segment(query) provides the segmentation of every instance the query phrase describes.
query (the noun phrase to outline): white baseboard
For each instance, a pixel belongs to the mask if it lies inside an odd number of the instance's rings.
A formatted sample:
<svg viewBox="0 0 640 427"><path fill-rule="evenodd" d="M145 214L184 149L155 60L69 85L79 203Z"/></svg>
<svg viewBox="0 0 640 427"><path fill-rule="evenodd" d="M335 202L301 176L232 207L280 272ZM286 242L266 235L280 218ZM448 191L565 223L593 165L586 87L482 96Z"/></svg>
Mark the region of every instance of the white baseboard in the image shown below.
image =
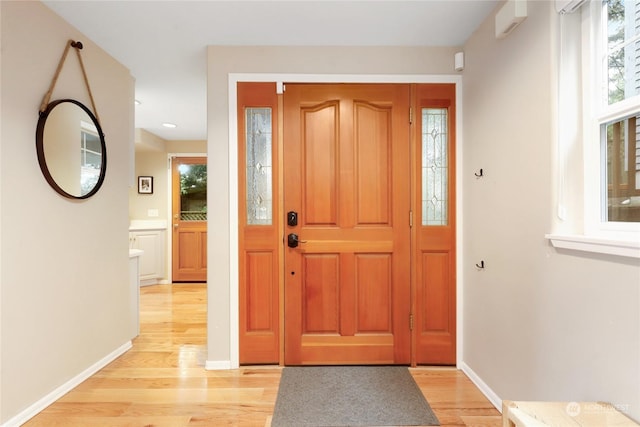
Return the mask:
<svg viewBox="0 0 640 427"><path fill-rule="evenodd" d="M466 363L462 362L459 367L470 379L487 398L494 406L498 411L502 412L502 399L480 378Z"/></svg>
<svg viewBox="0 0 640 427"><path fill-rule="evenodd" d="M67 393L128 350L132 347L132 342L129 341L124 344L107 355L71 379L37 401L21 412L4 423L0 427L17 427L23 424Z"/></svg>
<svg viewBox="0 0 640 427"><path fill-rule="evenodd" d="M205 369L208 370L228 370L232 369L232 366L231 361L227 360L218 361L212 360L207 360L205 364Z"/></svg>

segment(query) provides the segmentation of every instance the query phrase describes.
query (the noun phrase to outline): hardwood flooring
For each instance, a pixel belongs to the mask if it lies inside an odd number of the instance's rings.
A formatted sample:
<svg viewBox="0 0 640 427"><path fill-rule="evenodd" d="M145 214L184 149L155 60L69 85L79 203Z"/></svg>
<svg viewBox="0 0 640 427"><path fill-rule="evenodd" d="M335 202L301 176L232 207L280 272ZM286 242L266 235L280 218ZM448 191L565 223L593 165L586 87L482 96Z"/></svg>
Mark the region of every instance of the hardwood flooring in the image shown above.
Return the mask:
<svg viewBox="0 0 640 427"><path fill-rule="evenodd" d="M132 349L88 379L26 423L26 427L81 427L134 427L259 426L269 426L274 407L282 367L275 366L254 366L225 371L205 371L204 366L206 358L206 285L202 284L152 285L141 289L141 334L134 340ZM455 426L498 427L502 425L500 414L462 372L453 368L425 368L410 369L413 375L439 420L442 426Z"/></svg>

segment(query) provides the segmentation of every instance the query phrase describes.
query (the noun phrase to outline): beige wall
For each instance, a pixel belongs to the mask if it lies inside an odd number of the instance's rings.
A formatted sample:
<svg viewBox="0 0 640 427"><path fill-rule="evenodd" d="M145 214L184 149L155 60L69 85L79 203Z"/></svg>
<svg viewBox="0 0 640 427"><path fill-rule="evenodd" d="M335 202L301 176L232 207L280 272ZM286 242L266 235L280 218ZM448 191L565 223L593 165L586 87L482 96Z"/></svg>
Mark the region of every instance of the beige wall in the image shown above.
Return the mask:
<svg viewBox="0 0 640 427"><path fill-rule="evenodd" d="M131 220L167 220L170 214L169 198L168 194L169 188L168 168L167 167L168 161L166 152L147 151L143 152L136 152L135 163L136 185L129 190L129 215ZM153 194L138 194L137 181L138 176L153 176ZM155 210L159 212L157 217L149 216L149 210Z"/></svg>
<svg viewBox="0 0 640 427"><path fill-rule="evenodd" d="M125 345L132 337L128 265L128 198L130 130L133 124L133 82L129 71L39 2L4 2L0 3L2 55L1 61L0 206L1 257L0 262L0 350L1 378L0 423L6 422L101 359ZM82 40L84 47L82 54L106 139L108 162L104 185L96 195L86 201L74 201L58 195L46 182L39 168L35 148L35 131L40 103L51 82L59 60L68 39ZM76 57L70 52L52 99L71 97L91 106Z"/></svg>
<svg viewBox="0 0 640 427"><path fill-rule="evenodd" d="M209 196L208 205L217 207L208 211L208 360L221 367L231 358L230 337L230 280L233 275L237 277L237 271L230 271L230 256L229 251L230 233L238 232L229 228L229 134L228 73L352 74L357 75L377 74L400 75L453 74L454 53L459 49L453 47L441 48L415 47L249 47L209 46L208 51L208 143Z"/></svg>
<svg viewBox="0 0 640 427"><path fill-rule="evenodd" d="M636 419L640 419L640 322L639 315L640 267L637 260L553 249L543 235L560 229L573 230L580 227L580 197L570 196L571 219L579 224L560 224L555 215L557 206L556 158L556 54L558 17L551 2L528 1L528 18L507 39L495 40L493 17L489 17L465 45L466 65L463 76L464 98L464 134L463 159L465 167L464 196L464 361L500 399L531 400L604 400L618 405ZM569 192L581 195L583 186L579 161L571 160L574 169L568 178ZM471 172L483 168L486 178L476 179ZM477 271L473 263L485 260L486 270Z"/></svg>
<svg viewBox="0 0 640 427"><path fill-rule="evenodd" d="M166 149L167 153L186 154L203 154L207 152L207 140L166 140Z"/></svg>
<svg viewBox="0 0 640 427"><path fill-rule="evenodd" d="M135 185L129 189L129 216L131 220L156 220L160 219L168 220L170 209L168 205L168 169L166 149L166 141L156 135L142 129L135 129ZM153 194L138 194L138 176L153 176ZM149 210L158 210L158 217L149 217Z"/></svg>

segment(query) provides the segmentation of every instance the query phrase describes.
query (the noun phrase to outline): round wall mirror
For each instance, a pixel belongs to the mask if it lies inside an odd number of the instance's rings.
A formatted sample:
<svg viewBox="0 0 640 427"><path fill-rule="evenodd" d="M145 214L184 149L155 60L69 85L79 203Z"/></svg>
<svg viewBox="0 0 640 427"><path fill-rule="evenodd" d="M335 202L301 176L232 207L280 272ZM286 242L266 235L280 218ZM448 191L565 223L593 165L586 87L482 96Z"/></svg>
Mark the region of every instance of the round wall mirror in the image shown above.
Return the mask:
<svg viewBox="0 0 640 427"><path fill-rule="evenodd" d="M60 194L66 197L77 199L84 199L90 197L98 191L104 180L106 169L106 146L103 132L94 114L84 104L72 99L61 99L49 103L45 111L41 112L37 125L36 138L37 155L40 167L48 183Z"/></svg>

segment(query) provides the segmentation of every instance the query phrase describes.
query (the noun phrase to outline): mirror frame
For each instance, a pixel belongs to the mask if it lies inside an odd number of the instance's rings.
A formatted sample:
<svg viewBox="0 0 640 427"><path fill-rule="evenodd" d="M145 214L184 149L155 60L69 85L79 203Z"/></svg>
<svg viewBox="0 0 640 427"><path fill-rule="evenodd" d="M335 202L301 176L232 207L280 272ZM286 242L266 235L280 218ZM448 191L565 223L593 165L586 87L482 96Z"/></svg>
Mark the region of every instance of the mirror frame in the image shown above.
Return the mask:
<svg viewBox="0 0 640 427"><path fill-rule="evenodd" d="M73 99L59 99L49 103L44 111L40 112L36 132L36 147L38 160L40 168L46 180L55 191L65 197L73 199L86 199L94 195L101 187L105 178L107 162L107 154L104 134L100 125L96 117L85 105L78 101ZM69 193L59 186L51 174L47 165L44 150L44 130L47 119L52 110L58 105L66 102L74 104L82 109L89 117L97 129L100 140L102 153L100 174L96 183L91 191L83 195L74 195Z"/></svg>

